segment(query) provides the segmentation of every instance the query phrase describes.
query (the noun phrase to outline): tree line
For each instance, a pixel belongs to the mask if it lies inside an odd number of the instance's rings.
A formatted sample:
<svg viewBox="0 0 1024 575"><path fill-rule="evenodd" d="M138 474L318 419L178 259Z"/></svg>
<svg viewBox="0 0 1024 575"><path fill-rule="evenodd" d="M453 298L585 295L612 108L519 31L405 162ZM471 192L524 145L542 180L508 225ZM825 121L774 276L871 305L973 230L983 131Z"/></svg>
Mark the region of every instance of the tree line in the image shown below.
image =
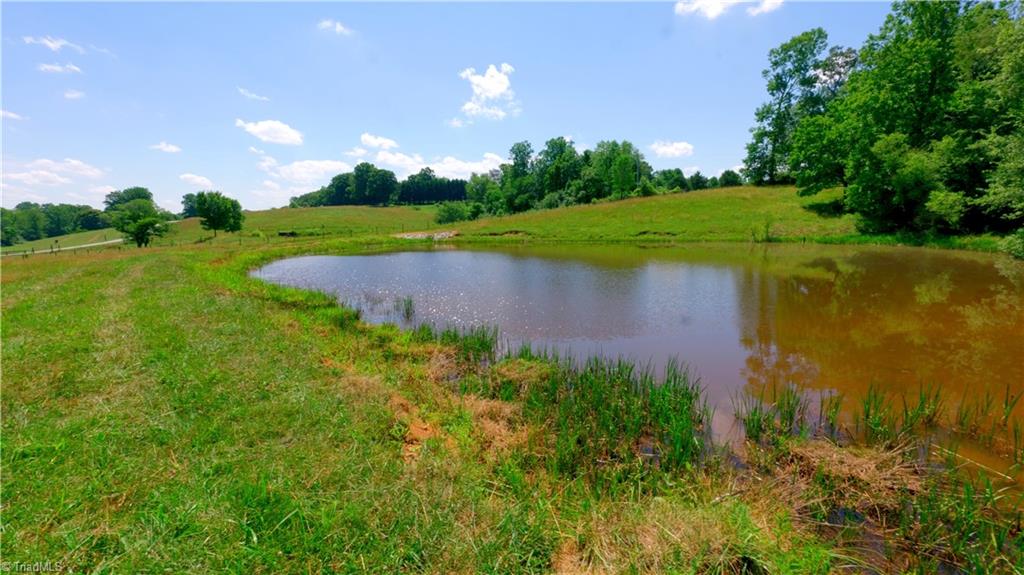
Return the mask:
<svg viewBox="0 0 1024 575"><path fill-rule="evenodd" d="M743 169L746 178L757 184L795 183L801 195L812 195L829 188L843 188L842 209L858 215L861 228L869 232L931 232L935 233L1004 232L1024 226L1024 29L1020 3L963 2L896 2L878 33L871 35L859 50L828 45L827 35L820 27L800 34L769 52L769 67L764 72L770 99L757 110Z"/></svg>
<svg viewBox="0 0 1024 575"><path fill-rule="evenodd" d="M86 205L60 204L23 202L16 205L14 209L0 208L0 245L9 246L25 241L30 241L82 231L107 228L110 224L108 215L102 211Z"/></svg>
<svg viewBox="0 0 1024 575"><path fill-rule="evenodd" d="M385 205L443 203L438 221L444 222L475 218L481 215L502 215L533 209L551 208L612 199L740 185L744 182L736 171L726 170L719 176L706 177L698 171L687 177L679 168L654 171L637 147L628 141L602 141L592 150L579 151L569 140L560 137L549 140L537 154L527 140L511 146L508 162L485 174L472 174L469 180L439 178L429 166L399 182L391 171L363 162L350 172L336 175L329 184L315 191L291 198L289 207L308 207L330 205Z"/></svg>

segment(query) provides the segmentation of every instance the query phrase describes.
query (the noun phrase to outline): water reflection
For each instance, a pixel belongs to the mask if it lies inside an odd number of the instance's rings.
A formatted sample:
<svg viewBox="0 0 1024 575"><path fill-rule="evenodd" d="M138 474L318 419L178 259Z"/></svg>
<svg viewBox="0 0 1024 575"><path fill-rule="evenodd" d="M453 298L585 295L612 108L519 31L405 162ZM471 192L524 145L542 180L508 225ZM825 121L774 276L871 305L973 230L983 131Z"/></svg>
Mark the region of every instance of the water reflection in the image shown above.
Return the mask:
<svg viewBox="0 0 1024 575"><path fill-rule="evenodd" d="M426 322L441 326L497 325L512 343L525 340L582 356L595 353L626 357L658 367L675 355L698 372L718 413L731 414L730 398L738 392L774 384L796 383L812 390L841 392L848 397L861 397L872 383L897 393L914 392L922 385L941 385L951 401L992 390L1000 395L1007 389L1019 393L1024 387L1024 264L996 256L915 249L806 246L696 246L677 248L542 246L405 252L355 256L310 256L277 261L254 273L268 281L329 292L348 305L361 308L367 321L406 324ZM409 322L393 302L411 297L416 311Z"/></svg>

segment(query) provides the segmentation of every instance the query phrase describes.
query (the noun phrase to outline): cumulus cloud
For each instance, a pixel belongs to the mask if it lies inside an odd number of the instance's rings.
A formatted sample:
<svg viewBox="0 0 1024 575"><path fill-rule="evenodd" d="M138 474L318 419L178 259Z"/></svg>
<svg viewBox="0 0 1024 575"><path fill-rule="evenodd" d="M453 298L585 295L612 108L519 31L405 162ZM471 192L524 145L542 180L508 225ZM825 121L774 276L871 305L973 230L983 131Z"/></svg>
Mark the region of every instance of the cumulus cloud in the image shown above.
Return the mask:
<svg viewBox="0 0 1024 575"><path fill-rule="evenodd" d="M267 142L288 145L301 145L303 142L303 136L299 131L282 122L275 120L267 120L255 122L246 122L237 118L234 124L262 141Z"/></svg>
<svg viewBox="0 0 1024 575"><path fill-rule="evenodd" d="M53 64L39 64L37 70L48 73L82 73L82 70L77 66L71 63L67 63L62 65L58 63Z"/></svg>
<svg viewBox="0 0 1024 575"><path fill-rule="evenodd" d="M478 74L474 68L467 68L460 72L459 77L466 80L470 83L472 94L471 98L463 104L461 110L465 117L471 120L478 117L496 120L500 120L511 114L518 114L520 107L511 86L510 76L515 70L509 63L503 63L499 66L489 65L483 74ZM464 123L460 119L457 123L450 121L449 124L455 127L461 127Z"/></svg>
<svg viewBox="0 0 1024 575"><path fill-rule="evenodd" d="M0 110L0 117L5 119L18 120L22 120L26 118L16 113L6 110Z"/></svg>
<svg viewBox="0 0 1024 575"><path fill-rule="evenodd" d="M100 177L104 174L103 170L80 160L69 158L57 161L43 158L28 163L26 167L32 170L44 170L57 173L86 177L87 178L96 178Z"/></svg>
<svg viewBox="0 0 1024 575"><path fill-rule="evenodd" d="M502 157L497 154L488 152L484 154L481 160L475 161L471 161L461 160L451 156L447 156L436 162L431 163L430 166L438 176L452 178L468 179L473 173L483 174L495 169L499 168L502 162Z"/></svg>
<svg viewBox="0 0 1024 575"><path fill-rule="evenodd" d="M54 38L50 36L40 37L36 37L24 36L23 40L25 44L35 44L42 45L54 52L59 52L66 47L74 50L80 53L86 52L82 47L67 40L62 38Z"/></svg>
<svg viewBox="0 0 1024 575"><path fill-rule="evenodd" d="M244 97L251 100L262 101L268 101L271 99L268 97L256 94L242 87L238 87L237 89L240 94Z"/></svg>
<svg viewBox="0 0 1024 575"><path fill-rule="evenodd" d="M726 12L734 5L744 3L744 0L677 0L674 9L676 14L683 15L698 14L710 20L715 19ZM759 0L753 5L747 8L747 14L755 16L776 10L783 4L783 0Z"/></svg>
<svg viewBox="0 0 1024 575"><path fill-rule="evenodd" d="M456 117L451 119L446 122L450 127L457 128L461 128L465 126L464 121L460 118Z"/></svg>
<svg viewBox="0 0 1024 575"><path fill-rule="evenodd" d="M338 35L343 35L347 36L352 35L353 31L345 26L341 22L331 19L323 19L318 24L318 29L332 31Z"/></svg>
<svg viewBox="0 0 1024 575"><path fill-rule="evenodd" d="M381 150L376 154L375 163L379 166L383 166L393 170L400 178L417 172L427 165L419 154L414 154L410 155L399 152L392 152L385 150Z"/></svg>
<svg viewBox="0 0 1024 575"><path fill-rule="evenodd" d="M344 153L344 155L355 158L362 158L369 152L364 148L357 146L348 151Z"/></svg>
<svg viewBox="0 0 1024 575"><path fill-rule="evenodd" d="M373 135L368 133L363 133L360 138L361 143L365 146L373 148L379 148L385 150L398 147L397 141L385 137Z"/></svg>
<svg viewBox="0 0 1024 575"><path fill-rule="evenodd" d="M85 97L85 93L75 89L71 89L64 92L64 99L75 100Z"/></svg>
<svg viewBox="0 0 1024 575"><path fill-rule="evenodd" d="M72 183L72 180L51 171L41 170L30 170L22 172L6 172L3 177L5 181L9 180L32 186L53 186Z"/></svg>
<svg viewBox="0 0 1024 575"><path fill-rule="evenodd" d="M664 158L675 158L692 155L694 150L693 146L687 142L683 141L657 141L649 146L656 156Z"/></svg>
<svg viewBox="0 0 1024 575"><path fill-rule="evenodd" d="M264 155L265 151L261 149L259 149L253 146L249 146L248 149L249 152L259 155Z"/></svg>
<svg viewBox="0 0 1024 575"><path fill-rule="evenodd" d="M754 16L773 11L782 6L784 0L761 0L757 5L749 7L747 10L748 15Z"/></svg>
<svg viewBox="0 0 1024 575"><path fill-rule="evenodd" d="M158 150L163 152L170 153L177 153L181 151L180 147L176 145L170 144L162 140L160 143L149 146L150 149Z"/></svg>
<svg viewBox="0 0 1024 575"><path fill-rule="evenodd" d="M485 153L481 159L476 161L464 160L451 156L446 156L440 159L428 162L423 159L419 154L405 154L382 150L377 153L374 161L377 165L391 169L401 178L417 172L426 167L430 168L440 177L468 179L472 173L485 173L500 166L503 160L497 153Z"/></svg>
<svg viewBox="0 0 1024 575"><path fill-rule="evenodd" d="M213 184L211 180L203 176L190 173L184 173L179 175L179 179L196 188L205 189L209 189L213 188Z"/></svg>
<svg viewBox="0 0 1024 575"><path fill-rule="evenodd" d="M99 185L97 186L93 186L87 189L91 194L102 195L104 196L116 190L115 186L107 185Z"/></svg>
<svg viewBox="0 0 1024 575"><path fill-rule="evenodd" d="M293 184L309 184L325 182L335 175L352 170L350 165L344 162L335 160L302 160L279 166L273 170L272 174Z"/></svg>

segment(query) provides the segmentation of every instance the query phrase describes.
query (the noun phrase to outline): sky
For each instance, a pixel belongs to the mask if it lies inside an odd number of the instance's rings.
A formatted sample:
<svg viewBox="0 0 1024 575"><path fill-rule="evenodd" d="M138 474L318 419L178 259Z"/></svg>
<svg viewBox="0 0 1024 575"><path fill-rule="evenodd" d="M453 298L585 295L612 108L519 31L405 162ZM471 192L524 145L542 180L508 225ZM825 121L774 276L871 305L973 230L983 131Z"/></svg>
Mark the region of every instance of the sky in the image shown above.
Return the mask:
<svg viewBox="0 0 1024 575"><path fill-rule="evenodd" d="M286 206L290 197L313 190L363 160L394 171L400 179L429 165L438 175L464 178L499 166L513 143L527 139L538 152L549 138L566 136L582 151L603 140L630 140L656 169L677 168L712 175L741 164L755 109L766 97L762 71L769 50L810 27L824 27L832 44L857 47L883 23L888 3L685 0L674 3L418 3L24 4L4 2L0 7L2 39L2 205L9 208L23 201L101 205L106 192L132 186L147 186L162 207L178 212L183 194L213 188L239 200L247 210Z"/></svg>

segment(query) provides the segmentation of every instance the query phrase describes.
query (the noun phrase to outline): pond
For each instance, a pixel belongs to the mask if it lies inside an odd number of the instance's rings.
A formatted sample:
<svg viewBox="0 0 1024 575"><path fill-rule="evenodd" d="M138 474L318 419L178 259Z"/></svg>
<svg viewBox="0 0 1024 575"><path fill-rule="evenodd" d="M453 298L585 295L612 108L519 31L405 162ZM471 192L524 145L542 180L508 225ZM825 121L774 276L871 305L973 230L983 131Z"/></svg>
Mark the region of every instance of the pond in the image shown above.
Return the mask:
<svg viewBox="0 0 1024 575"><path fill-rule="evenodd" d="M657 369L675 356L701 378L715 412L715 432L727 434L732 426L733 400L742 392L758 393L767 385L794 383L813 393L842 393L848 414L873 385L894 394L915 397L922 386L940 386L946 406L975 401L984 409L1001 409L1006 394L1024 393L1024 264L1000 256L928 249L805 245L692 245L684 247L558 246L464 247L361 255L296 257L274 262L253 273L266 281L333 293L341 303L361 310L364 321L392 322L407 328L425 322L440 327L497 326L503 339L514 346L523 341L579 357L596 354L628 358Z"/></svg>

